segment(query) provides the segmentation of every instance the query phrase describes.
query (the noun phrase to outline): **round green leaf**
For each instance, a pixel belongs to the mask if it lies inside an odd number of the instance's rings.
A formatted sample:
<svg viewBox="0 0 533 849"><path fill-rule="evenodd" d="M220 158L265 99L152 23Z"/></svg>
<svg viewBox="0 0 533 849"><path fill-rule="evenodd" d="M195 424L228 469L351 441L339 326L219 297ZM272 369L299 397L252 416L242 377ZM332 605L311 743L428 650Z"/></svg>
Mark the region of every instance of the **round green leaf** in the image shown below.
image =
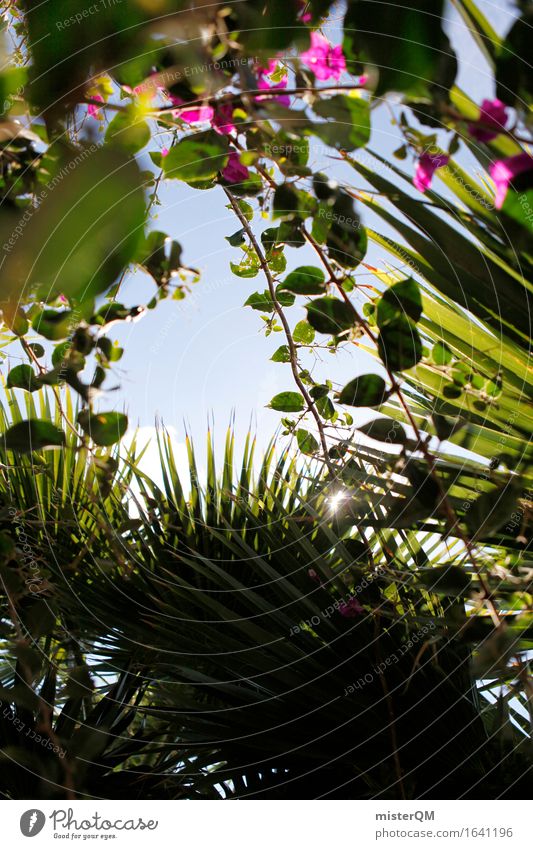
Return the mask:
<svg viewBox="0 0 533 849"><path fill-rule="evenodd" d="M332 297L324 297L313 301L307 307L307 316L309 324L316 330L321 333L337 335L353 326L355 322L355 316L351 307L343 301Z"/></svg>
<svg viewBox="0 0 533 849"><path fill-rule="evenodd" d="M150 140L151 136L150 128L146 121L140 120L134 113L126 112L118 112L109 125L106 132L105 139L108 146L121 149L131 154L135 154L145 147Z"/></svg>
<svg viewBox="0 0 533 849"><path fill-rule="evenodd" d="M63 432L49 421L37 419L25 420L10 427L0 438L6 449L19 453L29 453L33 451L62 447L65 443L65 436Z"/></svg>
<svg viewBox="0 0 533 849"><path fill-rule="evenodd" d="M304 409L305 403L303 396L300 393L287 391L278 394L272 398L269 406L276 411L287 412L299 412Z"/></svg>
<svg viewBox="0 0 533 849"><path fill-rule="evenodd" d="M405 443L407 436L403 426L393 419L385 418L378 418L358 428L359 431L365 435L380 442L395 443Z"/></svg>
<svg viewBox="0 0 533 849"><path fill-rule="evenodd" d="M442 366L448 365L452 360L453 355L448 346L443 342L439 340L433 347L431 354L433 360L435 364Z"/></svg>
<svg viewBox="0 0 533 849"><path fill-rule="evenodd" d="M313 295L322 294L325 289L325 276L321 269L311 266L302 266L290 273L280 286L281 289L287 290L295 294L304 295Z"/></svg>
<svg viewBox="0 0 533 849"><path fill-rule="evenodd" d="M297 344L308 345L312 343L315 337L315 330L307 321L303 320L296 324L293 331L293 341Z"/></svg>
<svg viewBox="0 0 533 849"><path fill-rule="evenodd" d="M114 412L100 413L92 413L87 410L82 410L78 416L78 422L87 435L97 444L103 446L109 446L119 441L124 435L128 426L128 420L127 416L121 413Z"/></svg>
<svg viewBox="0 0 533 849"><path fill-rule="evenodd" d="M422 343L418 332L414 324L404 316L400 316L382 327L378 339L378 353L385 366L393 371L400 371L411 368L417 364L422 357Z"/></svg>
<svg viewBox="0 0 533 849"><path fill-rule="evenodd" d="M422 303L419 286L413 278L409 278L395 284L385 291L378 303L377 308L377 324L381 328L390 322L395 320L405 315L417 323L422 313Z"/></svg>
<svg viewBox="0 0 533 849"><path fill-rule="evenodd" d="M228 162L229 154L227 138L211 130L186 137L173 146L168 154L163 160L163 168L166 177L178 179L193 183L215 177L219 171L223 169Z"/></svg>
<svg viewBox="0 0 533 849"><path fill-rule="evenodd" d="M272 361L286 363L290 362L290 351L287 345L281 345L276 351L271 358Z"/></svg>
<svg viewBox="0 0 533 849"><path fill-rule="evenodd" d="M34 330L49 340L57 341L66 338L71 332L75 317L73 311L69 310L57 311L50 309L43 309L33 318L32 323Z"/></svg>
<svg viewBox="0 0 533 849"><path fill-rule="evenodd" d="M354 150L367 144L370 138L370 118L369 103L365 100L344 95L337 95L333 97L320 100L312 107L318 116L332 120L322 124L313 124L312 132L329 145L338 149Z"/></svg>
<svg viewBox="0 0 533 849"><path fill-rule="evenodd" d="M9 373L7 379L7 386L10 388L19 388L31 392L35 391L41 388L41 385L31 366L27 364L22 364L13 368Z"/></svg>
<svg viewBox="0 0 533 849"><path fill-rule="evenodd" d="M381 405L386 398L387 390L385 382L382 377L372 374L367 374L359 377L351 381L344 387L339 396L339 403L359 407L375 407Z"/></svg>
<svg viewBox="0 0 533 849"><path fill-rule="evenodd" d="M319 448L319 444L313 435L305 429L297 429L296 434L299 449L304 453L311 455L316 453Z"/></svg>

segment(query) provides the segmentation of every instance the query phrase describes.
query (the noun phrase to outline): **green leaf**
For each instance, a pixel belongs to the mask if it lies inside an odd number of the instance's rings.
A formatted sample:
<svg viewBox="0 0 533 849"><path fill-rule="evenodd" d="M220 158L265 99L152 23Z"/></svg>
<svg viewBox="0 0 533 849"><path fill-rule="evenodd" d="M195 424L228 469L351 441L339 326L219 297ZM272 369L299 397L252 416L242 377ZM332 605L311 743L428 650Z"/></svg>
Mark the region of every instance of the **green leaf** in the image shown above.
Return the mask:
<svg viewBox="0 0 533 849"><path fill-rule="evenodd" d="M267 312L273 312L275 308L273 301L268 290L266 290L262 293L256 292L249 296L249 297L243 306L249 306L255 310ZM284 291L279 291L279 286L276 292L276 299L281 306L292 306L296 297L291 293Z"/></svg>
<svg viewBox="0 0 533 849"><path fill-rule="evenodd" d="M146 121L139 118L135 110L118 112L109 125L106 132L105 137L106 144L110 147L119 148L131 154L137 153L148 144L151 138L151 133L150 128Z"/></svg>
<svg viewBox="0 0 533 849"><path fill-rule="evenodd" d="M53 366L56 368L60 368L65 362L69 354L72 349L72 344L70 340L65 340L67 341L62 342L55 346L51 357Z"/></svg>
<svg viewBox="0 0 533 849"><path fill-rule="evenodd" d="M97 444L103 446L107 446L112 445L120 440L124 435L128 426L128 420L127 416L121 413L114 412L100 413L92 413L88 410L82 410L78 415L78 423L89 437Z"/></svg>
<svg viewBox="0 0 533 849"><path fill-rule="evenodd" d="M244 262L240 264L236 264L230 261L230 267L233 273L237 276L246 279L256 277L259 271L259 265L251 264Z"/></svg>
<svg viewBox="0 0 533 849"><path fill-rule="evenodd" d="M493 534L502 528L518 508L517 502L522 490L522 486L519 480L511 480L504 486L483 493L473 502L465 513L465 520L470 536L478 538Z"/></svg>
<svg viewBox="0 0 533 849"><path fill-rule="evenodd" d="M331 400L328 396L324 396L317 399L316 403L316 407L318 411L323 418L327 420L335 420L337 417L337 413L333 404Z"/></svg>
<svg viewBox="0 0 533 849"><path fill-rule="evenodd" d="M33 451L62 447L65 443L65 434L49 421L37 419L31 419L26 421L22 421L12 426L0 437L6 449L19 453L29 453Z"/></svg>
<svg viewBox="0 0 533 849"><path fill-rule="evenodd" d="M173 146L163 161L163 169L166 177L174 178L193 183L214 178L227 164L229 156L229 147L227 137L210 130L186 137Z"/></svg>
<svg viewBox="0 0 533 849"><path fill-rule="evenodd" d="M180 243L170 238L166 233L155 230L149 232L138 249L135 260L140 265L151 275L158 286L165 286L171 279L173 274L181 268L181 259L182 249Z"/></svg>
<svg viewBox="0 0 533 849"><path fill-rule="evenodd" d="M427 589L436 594L457 597L463 597L469 594L471 583L471 577L463 568L453 565L442 566L418 570L416 573L416 577Z"/></svg>
<svg viewBox="0 0 533 849"><path fill-rule="evenodd" d="M225 238L231 246L236 247L240 247L245 240L245 229L241 228L230 236L226 236Z"/></svg>
<svg viewBox="0 0 533 849"><path fill-rule="evenodd" d="M275 352L271 358L272 361L277 362L286 363L290 362L290 351L287 345L281 345Z"/></svg>
<svg viewBox="0 0 533 849"><path fill-rule="evenodd" d="M50 309L44 309L36 314L32 320L32 324L35 331L46 338L53 341L58 341L65 338L71 334L75 320L74 312L70 310L57 311Z"/></svg>
<svg viewBox="0 0 533 849"><path fill-rule="evenodd" d="M509 187L501 211L518 222L530 235L533 235L533 188L528 187L527 191L515 191ZM533 182L533 169L530 170L529 177L530 186ZM517 183L519 178L516 178Z"/></svg>
<svg viewBox="0 0 533 849"><path fill-rule="evenodd" d="M303 320L298 322L294 328L292 335L293 339L296 344L309 345L312 343L315 337L315 330L307 321Z"/></svg>
<svg viewBox="0 0 533 849"><path fill-rule="evenodd" d="M422 313L422 303L419 286L413 278L408 278L393 285L384 292L377 305L377 324L380 328L389 322L394 321L399 317L406 316L412 319L415 323L419 320Z"/></svg>
<svg viewBox="0 0 533 849"><path fill-rule="evenodd" d="M385 366L392 371L401 371L411 368L417 364L422 357L422 345L420 337L415 325L404 315L386 324L381 330L378 339L378 353Z"/></svg>
<svg viewBox="0 0 533 849"><path fill-rule="evenodd" d="M366 145L370 138L370 120L369 103L361 98L347 96L338 94L328 99L320 99L313 107L314 112L320 117L332 119L330 123L318 124L313 124L311 131L327 144L338 149L352 150Z"/></svg>
<svg viewBox="0 0 533 849"><path fill-rule="evenodd" d="M40 359L44 356L45 350L43 346L39 343L30 343L28 346L31 350L36 358Z"/></svg>
<svg viewBox="0 0 533 849"><path fill-rule="evenodd" d="M334 335L337 335L353 326L356 320L353 309L345 302L335 298L327 296L313 301L306 307L308 322L317 332Z"/></svg>
<svg viewBox="0 0 533 849"><path fill-rule="evenodd" d="M237 199L236 202L247 221L250 222L252 221L254 215L254 211L252 206L247 202L241 199ZM230 210L232 209L231 205L227 206Z"/></svg>
<svg viewBox="0 0 533 849"><path fill-rule="evenodd" d="M10 388L19 388L31 392L41 389L41 384L30 365L26 364L22 364L15 367L9 372L7 379L7 386Z"/></svg>
<svg viewBox="0 0 533 849"><path fill-rule="evenodd" d="M407 436L403 426L393 419L383 418L378 418L358 428L359 431L365 435L380 442L395 443L406 443Z"/></svg>
<svg viewBox="0 0 533 849"><path fill-rule="evenodd" d="M452 353L448 346L443 342L439 340L433 347L431 354L431 356L435 364L442 366L449 365L453 357Z"/></svg>
<svg viewBox="0 0 533 849"><path fill-rule="evenodd" d="M380 96L389 91L404 92L414 95L427 95L432 82L440 82L448 87L453 83L455 74L453 66L446 79L441 80L443 59L449 56L453 59L453 54L442 29L443 0L412 0L408 6L399 8L393 4L377 3L372 0L353 0L348 5L344 26L344 52L349 62L348 71L356 63L364 62L375 66L379 71L379 81L375 94Z"/></svg>
<svg viewBox="0 0 533 849"><path fill-rule="evenodd" d="M118 151L98 148L71 150L54 159L54 171L50 177L42 202L27 224L23 236L3 266L4 279L9 281L8 293L17 299L24 288L36 291L39 299L48 300L60 294L84 302L105 291L134 256L142 236L145 217L145 200L141 175L135 160Z"/></svg>
<svg viewBox="0 0 533 849"><path fill-rule="evenodd" d="M347 268L355 268L364 256L367 249L367 234L355 209L353 201L346 193L341 193L328 213L331 219L331 223L327 231L326 240L330 258Z"/></svg>
<svg viewBox="0 0 533 849"><path fill-rule="evenodd" d="M261 312L274 312L274 305L270 296L269 292L265 291L266 292L254 292L244 303L244 307L250 307L254 310L257 310Z"/></svg>
<svg viewBox="0 0 533 849"><path fill-rule="evenodd" d="M387 396L387 388L385 382L382 377L372 374L368 374L359 377L351 381L344 387L339 396L339 403L353 406L374 407L381 405Z"/></svg>
<svg viewBox="0 0 533 849"><path fill-rule="evenodd" d="M311 266L301 266L290 273L279 287L299 295L313 295L322 294L325 289L325 276L321 269Z"/></svg>
<svg viewBox="0 0 533 849"><path fill-rule="evenodd" d="M290 185L286 183L279 184L275 191L273 203L273 211L272 215L273 219L286 217L291 218L299 212L299 201L298 192Z"/></svg>
<svg viewBox="0 0 533 849"><path fill-rule="evenodd" d="M303 396L300 393L288 391L280 393L273 397L269 405L272 409L283 412L299 412L304 409L305 403Z"/></svg>
<svg viewBox="0 0 533 849"><path fill-rule="evenodd" d="M319 449L319 444L313 435L305 429L297 429L296 434L298 446L301 451L305 454L312 455L316 453Z"/></svg>

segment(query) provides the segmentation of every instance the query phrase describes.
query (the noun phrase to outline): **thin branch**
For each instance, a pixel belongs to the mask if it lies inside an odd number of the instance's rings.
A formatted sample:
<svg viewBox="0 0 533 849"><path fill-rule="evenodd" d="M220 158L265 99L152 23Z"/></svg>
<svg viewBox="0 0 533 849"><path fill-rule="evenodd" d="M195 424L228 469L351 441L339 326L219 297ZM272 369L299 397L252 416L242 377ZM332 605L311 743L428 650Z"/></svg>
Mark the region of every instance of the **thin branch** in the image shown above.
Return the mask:
<svg viewBox="0 0 533 849"><path fill-rule="evenodd" d="M328 447L323 423L312 398L300 377L299 371L297 351L288 322L276 295L274 280L264 253L258 242L246 217L240 208L231 191L226 188L224 190L234 211L247 235L256 254L268 284L269 293L275 310L284 329L290 356L290 364L295 382L315 420L324 456L324 460L330 472L334 475L336 470L329 457Z"/></svg>

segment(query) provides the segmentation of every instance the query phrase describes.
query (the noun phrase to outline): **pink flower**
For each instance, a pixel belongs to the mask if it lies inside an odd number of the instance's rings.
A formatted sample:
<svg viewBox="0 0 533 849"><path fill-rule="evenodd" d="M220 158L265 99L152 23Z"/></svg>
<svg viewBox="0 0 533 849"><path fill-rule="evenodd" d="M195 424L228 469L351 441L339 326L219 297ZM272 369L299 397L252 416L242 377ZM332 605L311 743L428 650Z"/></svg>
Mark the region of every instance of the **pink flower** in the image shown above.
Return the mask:
<svg viewBox="0 0 533 849"><path fill-rule="evenodd" d="M199 108L187 109L182 111L178 109L174 114L174 116L188 123L197 123L207 121L211 122L214 115L214 109L210 106L200 106ZM170 94L170 101L176 106L182 106L185 102L180 98Z"/></svg>
<svg viewBox="0 0 533 849"><path fill-rule="evenodd" d="M317 79L324 80L331 78L338 80L343 72L346 70L346 62L340 45L333 47L326 37L313 30L310 35L311 41L310 49L301 54L301 61L314 72Z"/></svg>
<svg viewBox="0 0 533 849"><path fill-rule="evenodd" d="M92 103L88 105L88 115L94 118L98 118L99 107ZM104 101L103 96L99 94L91 95L91 99L103 103Z"/></svg>
<svg viewBox="0 0 533 849"><path fill-rule="evenodd" d="M438 154L422 153L419 159L413 183L418 190L424 193L430 188L433 176L436 170L448 164L449 158L448 154Z"/></svg>
<svg viewBox="0 0 533 849"><path fill-rule="evenodd" d="M297 0L297 4L299 8L298 19L303 23L307 23L311 21L312 17L310 12L306 11L308 4L307 0Z"/></svg>
<svg viewBox="0 0 533 849"><path fill-rule="evenodd" d="M166 157L169 153L169 149L165 147L164 146L161 150L161 155L162 157Z"/></svg>
<svg viewBox="0 0 533 849"><path fill-rule="evenodd" d="M257 86L259 90L271 91L275 90L286 89L288 80L286 76L276 84L273 83L267 78L277 70L277 63L275 59L270 59L266 68L258 68L258 78ZM275 97L269 97L268 100L272 102L277 102L284 106L290 106L290 99L288 95L280 95ZM260 101L268 98L259 95L254 98L255 101Z"/></svg>
<svg viewBox="0 0 533 849"><path fill-rule="evenodd" d="M363 608L356 598L352 597L346 602L340 602L338 610L341 615L347 618L353 618L365 612Z"/></svg>
<svg viewBox="0 0 533 849"><path fill-rule="evenodd" d="M236 131L236 127L233 121L233 106L229 103L223 103L215 105L214 114L212 120L212 126L214 130L220 134L228 135Z"/></svg>
<svg viewBox="0 0 533 849"><path fill-rule="evenodd" d="M498 99L491 100L485 99L481 103L479 118L477 123L470 124L468 128L470 135L481 142L487 142L497 137L504 128L508 118L507 106Z"/></svg>
<svg viewBox="0 0 533 849"><path fill-rule="evenodd" d="M515 156L494 162L489 169L491 176L494 181L496 189L495 202L495 207L501 210L506 197L510 182L518 175L533 169L533 157L527 153L524 152Z"/></svg>
<svg viewBox="0 0 533 849"><path fill-rule="evenodd" d="M231 151L229 157L228 163L221 172L222 177L229 183L235 184L240 183L248 179L249 175L249 169L240 162L239 154L235 151Z"/></svg>

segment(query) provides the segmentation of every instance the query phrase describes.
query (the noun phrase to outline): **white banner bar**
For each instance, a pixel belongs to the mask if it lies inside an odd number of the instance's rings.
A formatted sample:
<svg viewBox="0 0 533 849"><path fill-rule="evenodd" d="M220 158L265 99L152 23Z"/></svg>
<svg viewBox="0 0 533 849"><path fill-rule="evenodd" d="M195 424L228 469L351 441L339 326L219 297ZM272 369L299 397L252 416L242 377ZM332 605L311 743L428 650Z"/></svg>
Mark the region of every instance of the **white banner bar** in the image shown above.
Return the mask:
<svg viewBox="0 0 533 849"><path fill-rule="evenodd" d="M520 801L441 801L429 802L361 801L244 801L240 802L94 801L39 802L4 801L0 809L2 844L7 849L32 846L36 849L76 844L87 846L143 847L201 849L315 849L322 847L341 849L366 849L371 846L428 849L432 847L500 847L504 849L532 849L533 841L529 803Z"/></svg>

